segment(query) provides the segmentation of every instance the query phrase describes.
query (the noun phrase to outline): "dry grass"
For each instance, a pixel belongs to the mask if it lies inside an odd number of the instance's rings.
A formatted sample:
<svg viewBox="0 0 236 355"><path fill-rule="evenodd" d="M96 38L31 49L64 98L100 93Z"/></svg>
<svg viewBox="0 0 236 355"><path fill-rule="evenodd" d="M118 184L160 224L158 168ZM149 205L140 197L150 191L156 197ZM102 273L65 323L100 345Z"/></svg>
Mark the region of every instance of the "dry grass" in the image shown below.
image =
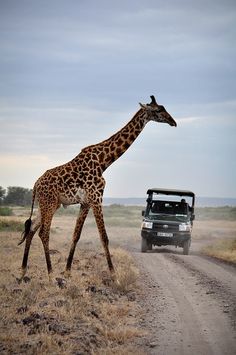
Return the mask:
<svg viewBox="0 0 236 355"><path fill-rule="evenodd" d="M196 241L195 246L199 243L199 249L203 254L223 260L231 262L236 263L236 221L220 220L211 220L207 221L196 221L194 226L193 233L193 241Z"/></svg>
<svg viewBox="0 0 236 355"><path fill-rule="evenodd" d="M0 262L0 287L1 301L0 310L1 316L0 353L6 354L134 354L140 351L131 344L136 337L140 337L142 333L138 325L138 318L139 308L136 299L138 272L130 255L122 249L111 248L114 265L117 271L114 280L110 275L102 249L95 228L88 224L85 230L88 238L80 244L76 251L71 278L66 280L61 273L64 269L73 227L74 216L58 216L54 222L53 228L55 232L51 236L52 261L55 272L52 284L47 280L46 265L40 240L35 236L30 254L28 274L20 285L17 280L20 274L20 265L24 248L16 246L19 239L19 232L0 232L1 243ZM24 212L21 216L7 217L20 222L25 219Z"/></svg>
<svg viewBox="0 0 236 355"><path fill-rule="evenodd" d="M202 252L207 255L213 257L226 261L231 262L236 264L236 240L235 238L234 239L222 240L216 242L216 243L207 246L202 249Z"/></svg>
<svg viewBox="0 0 236 355"><path fill-rule="evenodd" d="M117 264L115 278L113 286L117 291L125 293L132 291L132 288L136 289L135 288L136 283L138 278L138 271L136 267L134 266L133 261L130 255L122 249L118 248L115 252L115 256L116 264Z"/></svg>

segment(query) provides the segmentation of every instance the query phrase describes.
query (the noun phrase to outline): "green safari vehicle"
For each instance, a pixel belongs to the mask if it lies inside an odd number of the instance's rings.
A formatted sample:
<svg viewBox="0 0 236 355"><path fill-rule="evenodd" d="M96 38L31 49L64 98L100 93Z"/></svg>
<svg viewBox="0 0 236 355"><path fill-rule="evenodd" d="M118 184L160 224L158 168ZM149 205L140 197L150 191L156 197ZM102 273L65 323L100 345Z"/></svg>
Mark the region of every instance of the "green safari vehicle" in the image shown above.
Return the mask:
<svg viewBox="0 0 236 355"><path fill-rule="evenodd" d="M142 211L143 219L141 230L141 252L145 252L152 249L152 245L159 246L174 245L174 246L183 248L183 254L188 256L191 243L191 235L193 224L195 217L194 213L195 195L192 191L155 188L148 189L147 194L148 195L146 209Z"/></svg>

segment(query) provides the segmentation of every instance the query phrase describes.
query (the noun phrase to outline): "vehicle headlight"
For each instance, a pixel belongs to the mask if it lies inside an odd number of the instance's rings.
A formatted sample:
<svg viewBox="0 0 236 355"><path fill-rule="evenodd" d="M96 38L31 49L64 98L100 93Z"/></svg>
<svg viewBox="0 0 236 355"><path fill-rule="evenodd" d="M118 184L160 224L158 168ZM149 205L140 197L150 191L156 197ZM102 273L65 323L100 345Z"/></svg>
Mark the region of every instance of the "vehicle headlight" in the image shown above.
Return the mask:
<svg viewBox="0 0 236 355"><path fill-rule="evenodd" d="M151 222L143 221L142 224L142 228L151 229L152 229L153 225L153 222Z"/></svg>
<svg viewBox="0 0 236 355"><path fill-rule="evenodd" d="M191 229L190 224L183 223L179 225L179 231L188 231L188 233Z"/></svg>

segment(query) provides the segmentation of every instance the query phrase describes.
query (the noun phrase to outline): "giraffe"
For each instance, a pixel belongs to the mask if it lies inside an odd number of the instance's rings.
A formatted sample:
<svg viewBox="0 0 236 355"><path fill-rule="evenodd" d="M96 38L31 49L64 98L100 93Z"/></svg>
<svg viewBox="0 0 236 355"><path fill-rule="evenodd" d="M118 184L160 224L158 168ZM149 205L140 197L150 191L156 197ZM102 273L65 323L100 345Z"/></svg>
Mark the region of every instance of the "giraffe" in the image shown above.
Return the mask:
<svg viewBox="0 0 236 355"><path fill-rule="evenodd" d="M54 214L61 205L66 206L74 204L80 204L80 208L73 235L71 246L66 265L65 273L69 276L70 274L75 249L80 237L82 229L90 208L92 209L96 222L100 237L104 250L109 270L113 273L114 269L108 246L109 242L103 218L102 203L105 181L103 177L103 172L127 150L135 140L149 121L167 123L171 126L177 126L175 121L162 105L157 104L155 97L152 95L150 104L140 104L140 108L130 121L120 130L109 138L97 144L86 147L72 160L64 164L46 171L36 182L33 189L32 203L30 217L26 220L24 232L22 234L22 238L18 244L19 245L25 241L25 246L22 264L22 279L26 272L29 252L32 239L35 233L39 230L39 236L42 242L44 250L49 278L52 272L52 268L49 250L49 237L51 222ZM32 219L34 204L36 198L38 202L38 212L36 217Z"/></svg>

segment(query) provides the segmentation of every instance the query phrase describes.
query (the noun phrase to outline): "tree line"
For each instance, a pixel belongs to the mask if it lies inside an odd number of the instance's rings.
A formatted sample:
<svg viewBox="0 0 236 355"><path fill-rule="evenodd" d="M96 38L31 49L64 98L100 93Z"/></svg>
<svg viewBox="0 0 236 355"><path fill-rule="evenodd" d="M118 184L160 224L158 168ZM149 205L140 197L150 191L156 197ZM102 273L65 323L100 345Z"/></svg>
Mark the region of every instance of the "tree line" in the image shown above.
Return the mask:
<svg viewBox="0 0 236 355"><path fill-rule="evenodd" d="M0 205L14 206L26 206L31 205L32 199L32 189L29 189L17 186L10 186L6 189L4 189L1 185L0 188Z"/></svg>

